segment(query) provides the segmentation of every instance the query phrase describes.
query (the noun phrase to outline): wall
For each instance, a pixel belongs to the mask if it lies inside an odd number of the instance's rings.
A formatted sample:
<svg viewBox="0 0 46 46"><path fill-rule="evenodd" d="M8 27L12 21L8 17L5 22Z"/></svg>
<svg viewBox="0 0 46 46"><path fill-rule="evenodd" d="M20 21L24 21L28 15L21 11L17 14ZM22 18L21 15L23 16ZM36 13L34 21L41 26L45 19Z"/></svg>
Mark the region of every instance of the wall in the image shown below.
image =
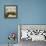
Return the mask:
<svg viewBox="0 0 46 46"><path fill-rule="evenodd" d="M7 37L10 32L17 32L18 31L17 28L17 24L46 24L46 0L0 0L0 44L7 44L8 42L8 41ZM4 16L4 5L9 5L9 4L13 5L17 5L18 7L18 18L16 19L5 19ZM17 43L17 40L16 41Z"/></svg>

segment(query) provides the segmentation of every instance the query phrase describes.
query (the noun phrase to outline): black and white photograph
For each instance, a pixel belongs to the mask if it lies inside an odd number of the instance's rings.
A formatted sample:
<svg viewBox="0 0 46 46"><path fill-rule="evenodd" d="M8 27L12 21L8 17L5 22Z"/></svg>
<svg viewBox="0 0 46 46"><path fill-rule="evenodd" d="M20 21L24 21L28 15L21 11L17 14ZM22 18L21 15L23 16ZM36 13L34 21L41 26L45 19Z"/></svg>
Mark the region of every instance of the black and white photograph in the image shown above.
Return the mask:
<svg viewBox="0 0 46 46"><path fill-rule="evenodd" d="M46 25L37 25L25 24L22 24L18 25L18 33L21 35L18 35L20 44L20 46L27 46L25 45L30 46L33 44L33 46L34 46L34 44L38 45L39 43L39 46L41 42L41 44L45 42L46 42Z"/></svg>

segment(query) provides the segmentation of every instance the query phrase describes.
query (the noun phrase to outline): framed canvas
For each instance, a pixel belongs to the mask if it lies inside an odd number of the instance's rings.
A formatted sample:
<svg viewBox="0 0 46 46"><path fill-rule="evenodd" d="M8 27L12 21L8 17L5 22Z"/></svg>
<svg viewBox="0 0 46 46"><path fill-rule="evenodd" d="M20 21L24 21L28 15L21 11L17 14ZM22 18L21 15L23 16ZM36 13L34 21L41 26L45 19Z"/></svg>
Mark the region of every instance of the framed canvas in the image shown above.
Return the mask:
<svg viewBox="0 0 46 46"><path fill-rule="evenodd" d="M46 25L42 24L41 25L39 24L22 24L18 25L18 33L21 35L18 35L18 37L20 40L19 41L23 40L27 40L36 41L46 41Z"/></svg>
<svg viewBox="0 0 46 46"><path fill-rule="evenodd" d="M5 5L4 10L4 17L7 18L17 18L17 6L15 5Z"/></svg>

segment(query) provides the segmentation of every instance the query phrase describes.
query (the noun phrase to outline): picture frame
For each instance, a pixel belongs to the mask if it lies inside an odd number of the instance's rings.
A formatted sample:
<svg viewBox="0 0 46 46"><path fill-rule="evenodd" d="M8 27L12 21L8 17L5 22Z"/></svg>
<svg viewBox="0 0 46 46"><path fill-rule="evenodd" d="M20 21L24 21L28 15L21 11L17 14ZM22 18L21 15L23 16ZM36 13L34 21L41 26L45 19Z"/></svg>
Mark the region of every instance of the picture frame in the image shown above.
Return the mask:
<svg viewBox="0 0 46 46"><path fill-rule="evenodd" d="M5 5L4 8L4 17L7 18L17 18L17 13L18 15L17 10L17 5Z"/></svg>
<svg viewBox="0 0 46 46"><path fill-rule="evenodd" d="M18 34L19 42L23 40L27 40L26 41L28 40L35 41L46 41L46 24L19 24L18 27ZM25 31L26 31L26 32L25 33ZM38 37L38 35L39 35L39 36Z"/></svg>

